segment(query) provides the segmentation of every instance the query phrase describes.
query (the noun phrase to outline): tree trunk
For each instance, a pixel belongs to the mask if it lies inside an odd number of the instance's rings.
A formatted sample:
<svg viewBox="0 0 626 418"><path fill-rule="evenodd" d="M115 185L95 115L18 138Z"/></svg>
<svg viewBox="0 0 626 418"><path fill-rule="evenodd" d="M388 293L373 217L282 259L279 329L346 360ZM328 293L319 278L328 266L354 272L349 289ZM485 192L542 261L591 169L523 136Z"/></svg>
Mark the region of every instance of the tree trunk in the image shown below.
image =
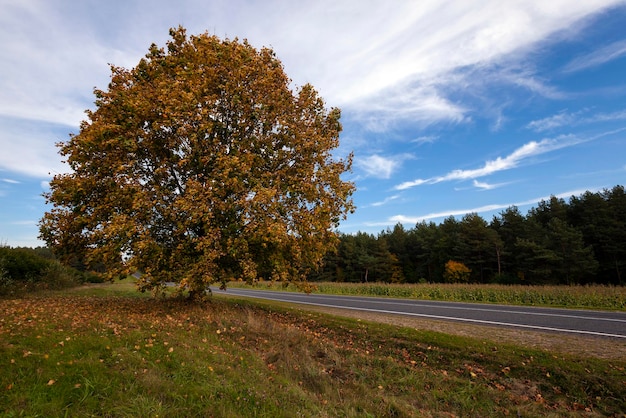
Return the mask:
<svg viewBox="0 0 626 418"><path fill-rule="evenodd" d="M500 249L497 245L496 248L497 261L498 269L498 276L501 276L501 262L500 253Z"/></svg>

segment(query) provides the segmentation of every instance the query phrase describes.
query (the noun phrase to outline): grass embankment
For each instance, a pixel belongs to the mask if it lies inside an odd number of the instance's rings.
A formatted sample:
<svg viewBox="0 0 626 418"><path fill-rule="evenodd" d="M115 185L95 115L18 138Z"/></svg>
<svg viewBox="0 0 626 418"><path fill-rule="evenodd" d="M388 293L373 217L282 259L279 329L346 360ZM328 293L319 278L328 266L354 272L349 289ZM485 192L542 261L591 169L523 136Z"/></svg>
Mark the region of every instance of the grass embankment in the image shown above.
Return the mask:
<svg viewBox="0 0 626 418"><path fill-rule="evenodd" d="M462 302L492 303L518 305L559 307L606 310L626 310L626 287L604 286L599 285L579 286L538 286L483 284L401 284L320 282L306 284L312 292L326 294L390 297ZM259 282L253 285L248 285L243 282L232 282L228 286L237 287L252 287L262 289L285 290L300 291L296 286L285 287L282 283L270 282Z"/></svg>
<svg viewBox="0 0 626 418"><path fill-rule="evenodd" d="M619 416L626 408L626 360L589 359L380 324L362 322L244 300L216 298L205 304L190 304L178 299L155 300L132 293L127 282L59 293L48 293L22 299L0 299L0 416L76 416L145 417L151 416L279 417L312 416L476 416Z"/></svg>

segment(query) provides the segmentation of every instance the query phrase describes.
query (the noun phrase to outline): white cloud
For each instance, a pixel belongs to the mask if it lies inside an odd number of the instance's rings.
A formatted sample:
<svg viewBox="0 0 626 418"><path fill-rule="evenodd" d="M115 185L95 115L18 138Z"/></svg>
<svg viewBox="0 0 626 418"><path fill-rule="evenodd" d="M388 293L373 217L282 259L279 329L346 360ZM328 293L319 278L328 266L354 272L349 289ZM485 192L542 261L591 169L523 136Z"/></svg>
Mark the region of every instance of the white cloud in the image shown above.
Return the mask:
<svg viewBox="0 0 626 418"><path fill-rule="evenodd" d="M538 120L532 121L526 127L537 132L542 132L556 128L568 125L574 122L579 114L575 113L568 113L564 111L555 115Z"/></svg>
<svg viewBox="0 0 626 418"><path fill-rule="evenodd" d="M573 5L566 1L552 1L550 5L540 1L503 2L495 0L468 3L463 1L450 2L444 7L436 0L420 2L418 7L414 2L396 2L393 7L375 8L375 15L369 16L370 21L366 23L369 33L361 33L365 36L354 40L361 44L340 61L352 62L356 65L346 66L355 77L339 89L347 101L363 98L391 87L399 81L432 80L433 76L443 74L456 68L490 62L498 57L529 45L562 28L568 27L572 22L601 7L602 3ZM345 8L342 12L353 12L354 4L343 3ZM372 7L370 3L360 7Z"/></svg>
<svg viewBox="0 0 626 418"><path fill-rule="evenodd" d="M473 186L479 189L486 190L492 190L500 187L506 184L506 183L491 184L484 182L480 182L474 179L473 182Z"/></svg>
<svg viewBox="0 0 626 418"><path fill-rule="evenodd" d="M5 178L1 179L0 180L0 181L11 184L19 184L20 182L16 180Z"/></svg>
<svg viewBox="0 0 626 418"><path fill-rule="evenodd" d="M9 119L28 119L34 124L41 121L74 127L84 118L84 110L93 106L92 87L106 88L109 78L109 63L132 68L145 53L153 41L162 46L168 38L168 29L182 23L191 35L207 31L222 37L248 38L254 46L272 46L296 86L311 82L330 105L351 110L373 129L382 129L400 119L426 125L440 121L463 122L469 120L467 107L450 99L446 94L448 82L467 83L467 79L453 73L460 68L488 65L516 51L526 51L538 41L620 1L616 0L573 2L569 0L523 0L504 2L500 0L454 1L442 3L438 0L398 0L391 6L377 0L322 0L295 2L272 0L266 2L182 0L178 2L130 0L122 2L51 2L43 0L4 0L0 22L0 116ZM42 145L42 138L20 132L10 137L0 136L2 147L18 137L18 142L11 145L13 155L26 158L32 168L26 169L4 157L0 162L0 167L31 173L47 173L56 154L51 144L59 140L50 138ZM534 89L549 89L530 74L517 81ZM392 169L383 165L380 174L387 175Z"/></svg>
<svg viewBox="0 0 626 418"><path fill-rule="evenodd" d="M347 104L348 110L356 114L358 119L364 120L366 129L375 132L382 132L387 130L394 124L401 122L409 122L424 126L441 121L446 121L458 123L468 120L466 114L468 110L462 106L451 102L439 92L436 86L406 86L402 85L362 99L358 102Z"/></svg>
<svg viewBox="0 0 626 418"><path fill-rule="evenodd" d="M416 224L420 222L435 219L441 219L452 216L460 216L472 213L477 213L492 212L501 209L506 209L513 206L520 207L531 205L535 205L541 201L548 201L552 196L545 196L513 203L501 204L493 204L467 209L449 210L440 212L436 212L424 215L416 216L396 215L389 218L387 222L368 225L375 226L388 225L400 223L405 224ZM575 196L579 196L587 191L596 192L603 188L597 188L581 189L566 192L555 195L556 198L565 199Z"/></svg>
<svg viewBox="0 0 626 418"><path fill-rule="evenodd" d="M47 178L55 174L68 171L68 167L61 162L62 157L58 155L55 143L68 138L68 134L74 129L68 126L58 126L45 123L34 123L30 121L0 117L0 144L2 151L0 155L0 168L11 172L39 178Z"/></svg>
<svg viewBox="0 0 626 418"><path fill-rule="evenodd" d="M559 128L604 122L626 120L626 110L622 110L605 113L598 113L587 116L583 115L588 112L587 108L581 111L570 113L564 111L552 116L530 122L526 127L537 132L542 132Z"/></svg>
<svg viewBox="0 0 626 418"><path fill-rule="evenodd" d="M369 156L355 158L355 165L367 173L367 175L379 178L388 179L398 169L402 162L407 157L403 155L392 157L384 157L376 154Z"/></svg>
<svg viewBox="0 0 626 418"><path fill-rule="evenodd" d="M248 38L255 46L272 46L296 84L313 83L330 104L344 107L385 104L386 109L408 108L423 119L458 119L463 108L449 102L439 91L443 75L458 68L488 63L504 55L529 46L589 14L616 3L612 0L573 3L568 0L502 2L498 0L482 0L469 3L462 0L447 2L444 8L438 0L396 1L393 7L375 0L282 2L278 0L258 3L184 0L175 4L162 0L148 3L138 0L119 3L62 4L36 0L23 0L3 9L0 57L5 64L0 74L0 113L75 125L81 119L84 108L91 103L91 90L94 85L105 87L108 77L108 63L133 67L153 42L163 45L169 27L184 24L191 34L206 31L222 36ZM403 97L398 97L400 87L405 89ZM143 13L150 6L151 14ZM46 65L32 65L43 61Z"/></svg>
<svg viewBox="0 0 626 418"><path fill-rule="evenodd" d="M389 218L389 223L416 224L423 221L432 219L445 218L451 216L458 216L470 213L479 213L492 211L508 207L511 205L486 205L477 208L469 209L452 210L440 212L432 213L420 216L414 216L396 215Z"/></svg>
<svg viewBox="0 0 626 418"><path fill-rule="evenodd" d="M544 97L557 100L566 98L566 94L560 91L556 88L548 84L528 71L521 71L523 72L509 73L502 74L502 80L526 89L532 92L540 95Z"/></svg>
<svg viewBox="0 0 626 418"><path fill-rule="evenodd" d="M11 225L22 226L33 226L38 224L38 221L34 220L23 220L21 221L15 221L10 223Z"/></svg>
<svg viewBox="0 0 626 418"><path fill-rule="evenodd" d="M404 182L394 187L395 190L404 190L425 184L431 184L431 181L427 179L416 179L416 180Z"/></svg>
<svg viewBox="0 0 626 418"><path fill-rule="evenodd" d="M501 171L512 169L517 167L524 161L531 157L578 144L587 141L578 137L569 135L570 136L562 136L552 139L544 139L538 142L532 141L522 146L506 157L499 157L494 160L487 161L482 167L476 169L464 170L454 170L444 175L425 179L418 179L401 183L393 188L397 190L403 190L425 184L434 184L447 181L476 179L482 177Z"/></svg>
<svg viewBox="0 0 626 418"><path fill-rule="evenodd" d="M418 144L433 143L438 139L438 136L430 135L426 136L421 136L414 139L410 141L410 142Z"/></svg>
<svg viewBox="0 0 626 418"><path fill-rule="evenodd" d="M578 57L567 64L564 68L564 72L574 72L598 66L626 55L626 40L621 40L610 44L589 54Z"/></svg>
<svg viewBox="0 0 626 418"><path fill-rule="evenodd" d="M372 203L370 206L374 207L378 207L383 206L391 202L400 198L400 195L394 195L386 198L382 201Z"/></svg>
<svg viewBox="0 0 626 418"><path fill-rule="evenodd" d="M22 2L16 2L3 10L3 16L0 20L0 60L5 63L0 70L0 115L4 116L72 125L77 125L84 116L84 109L92 105L91 91L96 84L106 88L108 70L107 63L120 58L102 43L98 43L89 27L90 23L84 19L74 19L70 25L65 19L62 9L49 2L27 0Z"/></svg>
<svg viewBox="0 0 626 418"><path fill-rule="evenodd" d="M626 120L626 110L617 111L606 113L599 113L591 116L591 117L583 119L581 122L586 123L607 122L612 121Z"/></svg>
<svg viewBox="0 0 626 418"><path fill-rule="evenodd" d="M402 31L397 31L382 42L371 41L367 57L345 85L339 88L339 103L362 114L374 130L381 130L396 121L409 120L423 125L441 121L463 122L467 120L468 109L450 100L444 93L450 88L471 84L475 81L474 74L454 73L461 68L474 68L476 72L486 71L502 81L518 85L549 98L562 98L563 94L538 78L530 71L520 71L513 59L513 67L489 68L491 64L516 51L525 51L538 41L559 30L571 26L574 21L611 3L578 5L570 10L571 3L528 1L514 3L493 1L448 3L445 8L438 8L434 2L419 2L422 13L412 14L394 7L400 13L413 17L413 24ZM367 118L375 109L377 118ZM373 33L385 33L385 27Z"/></svg>

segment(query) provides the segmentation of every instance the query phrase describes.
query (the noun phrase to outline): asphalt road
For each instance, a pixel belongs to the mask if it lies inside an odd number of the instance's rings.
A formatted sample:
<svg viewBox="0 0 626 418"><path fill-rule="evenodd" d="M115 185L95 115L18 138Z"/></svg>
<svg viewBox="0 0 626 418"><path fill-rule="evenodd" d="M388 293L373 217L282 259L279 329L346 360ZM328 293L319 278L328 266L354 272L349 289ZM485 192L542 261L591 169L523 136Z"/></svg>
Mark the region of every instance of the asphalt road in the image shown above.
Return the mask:
<svg viewBox="0 0 626 418"><path fill-rule="evenodd" d="M626 339L626 312L614 312L577 310L499 305L445 302L403 299L327 295L229 288L225 291L212 288L215 293L318 306L390 314L454 321L481 325L498 326L548 332L553 332L621 339Z"/></svg>

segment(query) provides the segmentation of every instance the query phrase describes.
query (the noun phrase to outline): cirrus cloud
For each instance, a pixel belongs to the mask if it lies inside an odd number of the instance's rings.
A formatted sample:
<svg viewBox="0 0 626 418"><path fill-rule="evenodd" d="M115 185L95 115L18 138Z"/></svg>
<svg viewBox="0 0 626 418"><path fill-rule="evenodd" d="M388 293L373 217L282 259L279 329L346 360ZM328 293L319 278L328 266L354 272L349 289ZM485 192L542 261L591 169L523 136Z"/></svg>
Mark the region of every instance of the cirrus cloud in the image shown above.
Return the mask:
<svg viewBox="0 0 626 418"><path fill-rule="evenodd" d="M552 139L544 139L538 142L534 141L525 144L517 149L507 156L488 161L481 167L475 169L465 170L455 169L444 175L423 179L418 179L401 183L394 187L395 190L405 190L414 187L426 184L434 184L448 181L461 180L471 180L493 174L500 171L509 170L517 167L523 162L529 158L563 148L572 146L590 140L571 135L565 135Z"/></svg>

